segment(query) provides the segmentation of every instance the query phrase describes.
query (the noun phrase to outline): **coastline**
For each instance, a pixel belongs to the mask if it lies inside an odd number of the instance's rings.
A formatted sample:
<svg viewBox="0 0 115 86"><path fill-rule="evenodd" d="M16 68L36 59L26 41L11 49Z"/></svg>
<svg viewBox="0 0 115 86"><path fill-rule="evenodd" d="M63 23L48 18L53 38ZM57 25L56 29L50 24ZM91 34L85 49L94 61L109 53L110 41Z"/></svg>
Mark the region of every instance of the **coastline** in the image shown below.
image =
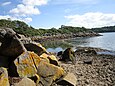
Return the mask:
<svg viewBox="0 0 115 86"><path fill-rule="evenodd" d="M48 36L35 36L31 37L31 39L32 41L41 42L49 40L58 40L71 38L80 37L90 37L99 36L103 36L98 33L94 32L80 32L78 33L74 34L76 33L66 34L61 34Z"/></svg>

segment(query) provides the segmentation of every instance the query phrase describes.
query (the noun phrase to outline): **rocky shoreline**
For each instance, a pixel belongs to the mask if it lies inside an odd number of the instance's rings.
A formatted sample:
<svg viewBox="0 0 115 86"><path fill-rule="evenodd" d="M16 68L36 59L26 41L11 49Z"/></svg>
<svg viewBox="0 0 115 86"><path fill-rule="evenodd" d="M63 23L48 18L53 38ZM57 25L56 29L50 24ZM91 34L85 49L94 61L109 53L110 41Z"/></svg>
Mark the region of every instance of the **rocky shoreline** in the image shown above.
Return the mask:
<svg viewBox="0 0 115 86"><path fill-rule="evenodd" d="M66 64L68 63L62 63L61 61L61 67L63 67L65 71L69 72L74 73L77 79L77 85L75 86L115 86L115 56L110 55L106 55L102 54L98 55L93 52L90 52L93 51L99 52L102 51L107 51L109 50L105 50L97 48L81 47L79 47L76 53L75 52L77 61L75 65L73 65L70 63ZM84 61L91 61L91 63L84 63ZM92 50L89 52L84 51L87 50Z"/></svg>
<svg viewBox="0 0 115 86"><path fill-rule="evenodd" d="M72 34L74 33L68 34L61 34L48 36L35 36L31 37L32 41L41 42L45 41L48 40L46 41L51 40L58 40L71 38L80 37L88 37L99 36L103 36L98 33L92 32L77 32L79 33L74 34L76 33Z"/></svg>
<svg viewBox="0 0 115 86"><path fill-rule="evenodd" d="M1 44L0 49L0 86L114 86L115 84L115 56L113 55L98 54L97 52L104 51L109 51L97 48L82 47L78 47L74 53L71 49L72 48L68 48L63 52L62 56L64 57L61 61L58 55L47 51L43 46L39 43L34 42L30 39L22 37L11 29L9 28L0 28L0 40ZM66 60L64 59L68 58L72 61Z"/></svg>

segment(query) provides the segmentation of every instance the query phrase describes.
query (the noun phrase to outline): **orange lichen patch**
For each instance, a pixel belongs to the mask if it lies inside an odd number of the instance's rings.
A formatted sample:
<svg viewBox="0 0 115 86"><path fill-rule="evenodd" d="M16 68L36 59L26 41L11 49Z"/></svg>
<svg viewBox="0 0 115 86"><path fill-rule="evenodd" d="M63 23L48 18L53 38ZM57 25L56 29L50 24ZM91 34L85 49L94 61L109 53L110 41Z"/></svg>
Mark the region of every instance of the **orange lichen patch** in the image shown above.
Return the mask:
<svg viewBox="0 0 115 86"><path fill-rule="evenodd" d="M42 58L47 58L49 55L45 53L44 52L43 54L39 56Z"/></svg>
<svg viewBox="0 0 115 86"><path fill-rule="evenodd" d="M47 78L52 76L52 80L55 81L57 79L59 79L63 74L64 76L64 70L60 67L56 66L52 64L51 64L41 61L38 67L38 73L37 71L38 75L39 75L43 77L47 77Z"/></svg>
<svg viewBox="0 0 115 86"><path fill-rule="evenodd" d="M26 52L22 54L14 61L14 62L17 68L17 73L18 71L19 76L23 77L26 76L30 77L36 74L37 70L37 66L39 65L40 61L41 60L39 56L33 52Z"/></svg>
<svg viewBox="0 0 115 86"><path fill-rule="evenodd" d="M53 78L54 82L57 78L58 79L62 76L63 76L65 72L64 72L63 68L59 67L58 68L54 77Z"/></svg>
<svg viewBox="0 0 115 86"><path fill-rule="evenodd" d="M0 77L0 86L9 86L9 82L8 78L7 69L2 67L0 69L1 74Z"/></svg>
<svg viewBox="0 0 115 86"><path fill-rule="evenodd" d="M34 62L37 67L40 62L40 57L36 54L34 52L30 52L29 57L30 58L33 60L33 64Z"/></svg>
<svg viewBox="0 0 115 86"><path fill-rule="evenodd" d="M45 53L41 54L43 55L40 55L41 60L42 60L49 63L50 62L48 58L47 58L49 55Z"/></svg>
<svg viewBox="0 0 115 86"><path fill-rule="evenodd" d="M18 74L19 74L19 76L24 77L24 76L27 76L30 77L33 76L37 72L36 70L35 67L32 67L33 66L25 65L25 66L24 65L21 65L18 67ZM23 67L22 67L23 66Z"/></svg>

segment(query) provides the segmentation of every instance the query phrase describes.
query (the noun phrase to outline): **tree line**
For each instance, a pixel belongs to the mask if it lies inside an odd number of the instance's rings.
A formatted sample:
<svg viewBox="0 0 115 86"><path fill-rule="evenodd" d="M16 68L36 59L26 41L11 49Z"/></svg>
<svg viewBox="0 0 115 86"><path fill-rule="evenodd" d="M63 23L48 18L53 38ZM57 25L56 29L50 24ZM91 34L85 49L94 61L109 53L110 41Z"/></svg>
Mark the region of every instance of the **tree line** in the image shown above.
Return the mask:
<svg viewBox="0 0 115 86"><path fill-rule="evenodd" d="M75 27L69 26L61 25L61 27L57 29L53 27L49 29L40 28L36 29L31 26L30 26L24 22L22 21L17 20L5 19L1 19L0 22L0 27L6 27L14 29L14 31L15 31L20 34L22 34L26 36L48 36L62 34L72 34L82 32L93 32L91 31L98 32L104 32L111 31L115 31L115 26L107 27L100 28L96 28L88 29L84 27Z"/></svg>

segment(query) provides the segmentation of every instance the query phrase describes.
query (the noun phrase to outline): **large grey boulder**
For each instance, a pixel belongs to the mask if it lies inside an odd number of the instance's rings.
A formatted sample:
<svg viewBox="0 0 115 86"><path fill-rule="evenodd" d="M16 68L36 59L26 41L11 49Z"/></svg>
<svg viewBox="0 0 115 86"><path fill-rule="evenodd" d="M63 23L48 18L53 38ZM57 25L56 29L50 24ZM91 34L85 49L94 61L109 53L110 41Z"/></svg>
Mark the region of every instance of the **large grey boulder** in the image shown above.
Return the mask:
<svg viewBox="0 0 115 86"><path fill-rule="evenodd" d="M13 61L14 59L25 51L26 51L26 50L22 43L17 36L17 34L10 28L0 28L0 42L2 43L0 47L0 55L8 57L11 57L9 60Z"/></svg>

